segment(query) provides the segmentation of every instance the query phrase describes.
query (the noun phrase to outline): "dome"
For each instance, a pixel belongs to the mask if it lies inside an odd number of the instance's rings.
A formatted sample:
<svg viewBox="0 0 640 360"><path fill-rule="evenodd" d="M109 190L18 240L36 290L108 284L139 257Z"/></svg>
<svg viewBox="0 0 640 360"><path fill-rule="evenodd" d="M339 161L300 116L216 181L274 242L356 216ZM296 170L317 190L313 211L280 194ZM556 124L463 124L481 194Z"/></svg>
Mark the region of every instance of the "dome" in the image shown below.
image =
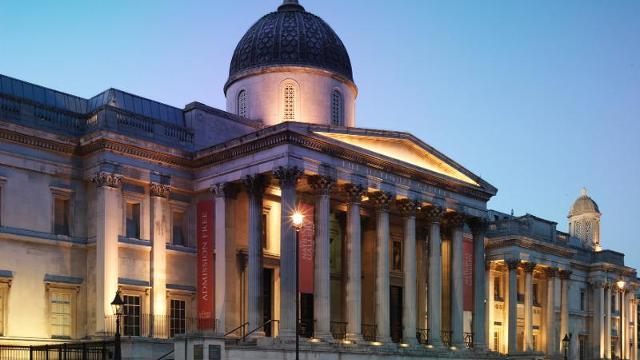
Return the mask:
<svg viewBox="0 0 640 360"><path fill-rule="evenodd" d="M276 12L269 13L257 21L246 33L236 47L230 65L229 78L225 87L225 91L232 83L253 71L271 67L288 66L296 66L326 70L353 83L352 67L349 56L345 47L340 39L327 23L320 18L308 12L295 0L285 0Z"/></svg>
<svg viewBox="0 0 640 360"><path fill-rule="evenodd" d="M581 195L574 203L571 208L568 216L570 217L590 213L595 213L600 214L599 208L596 202L591 198L587 194L587 189L582 189Z"/></svg>

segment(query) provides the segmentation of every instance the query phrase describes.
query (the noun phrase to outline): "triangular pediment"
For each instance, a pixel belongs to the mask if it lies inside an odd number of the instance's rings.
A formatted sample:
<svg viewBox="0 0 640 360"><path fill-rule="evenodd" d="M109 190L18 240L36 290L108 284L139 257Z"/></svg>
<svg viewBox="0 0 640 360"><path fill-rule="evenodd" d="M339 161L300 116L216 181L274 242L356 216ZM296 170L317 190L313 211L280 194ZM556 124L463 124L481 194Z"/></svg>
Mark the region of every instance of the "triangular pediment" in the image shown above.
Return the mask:
<svg viewBox="0 0 640 360"><path fill-rule="evenodd" d="M476 186L480 186L479 183L460 169L458 165L451 162L451 161L413 140L405 137L387 137L379 134L373 135L315 131L314 133L376 154L401 161L408 164Z"/></svg>

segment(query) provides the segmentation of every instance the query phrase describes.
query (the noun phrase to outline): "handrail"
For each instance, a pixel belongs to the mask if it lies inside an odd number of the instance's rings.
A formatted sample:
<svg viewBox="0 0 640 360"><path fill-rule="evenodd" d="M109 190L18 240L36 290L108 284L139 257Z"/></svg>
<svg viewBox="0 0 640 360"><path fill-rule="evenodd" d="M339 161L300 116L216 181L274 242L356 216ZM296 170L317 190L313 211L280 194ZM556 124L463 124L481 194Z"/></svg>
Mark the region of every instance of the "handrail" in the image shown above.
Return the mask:
<svg viewBox="0 0 640 360"><path fill-rule="evenodd" d="M237 327L225 334L224 333L224 337L226 337L236 332L237 330L242 328L243 330L243 336L244 334L244 328L249 325L249 322L246 322Z"/></svg>
<svg viewBox="0 0 640 360"><path fill-rule="evenodd" d="M156 360L162 360L168 358L166 357L174 353L175 350L171 350L171 351L165 354Z"/></svg>
<svg viewBox="0 0 640 360"><path fill-rule="evenodd" d="M260 329L271 323L279 323L279 320L278 320L271 319L267 321L260 326L252 330L243 336L242 339L243 343L246 339L246 338Z"/></svg>

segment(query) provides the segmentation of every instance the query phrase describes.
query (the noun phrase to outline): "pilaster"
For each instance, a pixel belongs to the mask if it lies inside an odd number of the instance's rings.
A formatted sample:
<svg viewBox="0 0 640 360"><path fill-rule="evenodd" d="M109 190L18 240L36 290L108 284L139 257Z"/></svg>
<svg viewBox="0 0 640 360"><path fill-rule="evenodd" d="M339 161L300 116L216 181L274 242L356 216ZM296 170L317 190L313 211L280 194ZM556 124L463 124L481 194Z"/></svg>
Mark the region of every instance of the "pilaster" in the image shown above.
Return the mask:
<svg viewBox="0 0 640 360"><path fill-rule="evenodd" d="M151 216L151 242L152 246L151 255L151 312L154 316L154 322L156 318L155 315L160 316L167 315L166 277L166 245L170 240L170 210L168 200L171 189L171 185L152 182L149 187L150 188ZM153 324L153 331L162 335L164 323L160 321Z"/></svg>

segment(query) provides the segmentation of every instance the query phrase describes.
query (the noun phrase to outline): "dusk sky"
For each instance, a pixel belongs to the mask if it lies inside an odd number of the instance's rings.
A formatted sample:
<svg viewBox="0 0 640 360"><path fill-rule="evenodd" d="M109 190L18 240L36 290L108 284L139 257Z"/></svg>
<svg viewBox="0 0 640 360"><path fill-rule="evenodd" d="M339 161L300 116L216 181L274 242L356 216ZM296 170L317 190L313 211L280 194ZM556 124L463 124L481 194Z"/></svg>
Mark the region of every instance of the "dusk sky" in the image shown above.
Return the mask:
<svg viewBox="0 0 640 360"><path fill-rule="evenodd" d="M640 268L640 236L636 228L640 223L640 67L640 1L547 1L301 0L306 9L325 19L340 36L350 53L358 92L356 123L360 127L408 131L432 145L497 187L500 192L489 204L490 208L519 215L528 213L558 222L558 229L567 231L567 212L584 186L602 209L602 245L626 253L626 264ZM80 96L91 97L111 86L178 107L195 100L225 109L223 89L231 56L242 35L258 18L279 6L279 0L83 1L43 1L7 0L0 2L0 73Z"/></svg>

